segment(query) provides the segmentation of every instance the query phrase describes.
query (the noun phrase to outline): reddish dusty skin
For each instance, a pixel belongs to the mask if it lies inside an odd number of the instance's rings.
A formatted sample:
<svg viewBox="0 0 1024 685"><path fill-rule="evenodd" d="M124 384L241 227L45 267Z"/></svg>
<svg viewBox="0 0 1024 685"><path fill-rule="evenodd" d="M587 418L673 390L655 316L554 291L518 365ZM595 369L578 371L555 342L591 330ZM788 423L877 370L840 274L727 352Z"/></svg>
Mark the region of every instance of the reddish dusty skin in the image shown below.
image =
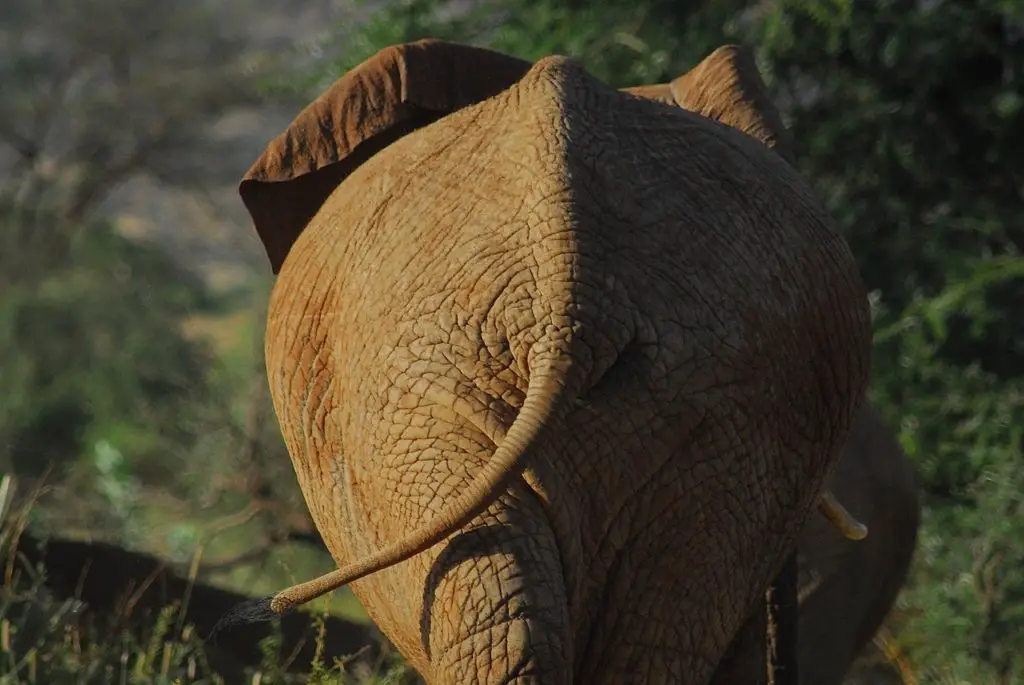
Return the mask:
<svg viewBox="0 0 1024 685"><path fill-rule="evenodd" d="M397 542L412 557L354 581L352 588L379 626L430 683L706 683L795 542L839 453L866 387L871 337L867 300L851 254L811 191L789 164L756 139L678 107L618 92L597 81L570 59L543 59L484 101L464 107L381 148L305 214L312 216L283 255L267 247L282 265L270 305L266 357L275 407L307 504L336 561L343 569ZM297 183L309 170L288 173L310 144L277 156L279 170L258 183ZM483 484L467 525L452 525L474 484ZM429 59L440 44L422 44L403 59ZM418 89L405 63L400 92ZM436 84L446 97L475 91ZM444 540L427 547L431 525ZM265 242L276 224L264 221L260 232Z"/></svg>

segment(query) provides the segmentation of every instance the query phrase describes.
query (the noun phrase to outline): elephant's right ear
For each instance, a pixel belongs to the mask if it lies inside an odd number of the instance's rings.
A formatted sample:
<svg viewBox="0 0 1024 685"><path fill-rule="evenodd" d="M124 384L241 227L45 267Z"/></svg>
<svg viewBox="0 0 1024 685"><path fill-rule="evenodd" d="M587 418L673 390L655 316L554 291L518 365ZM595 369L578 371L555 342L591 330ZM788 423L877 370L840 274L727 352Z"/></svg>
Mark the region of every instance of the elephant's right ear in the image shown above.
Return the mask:
<svg viewBox="0 0 1024 685"><path fill-rule="evenodd" d="M492 51L433 39L385 48L344 75L304 110L267 147L242 179L239 189L276 275L296 239L333 190L356 168L395 140L456 110L481 101L510 87L530 69L531 63Z"/></svg>
<svg viewBox="0 0 1024 685"><path fill-rule="evenodd" d="M781 116L771 100L753 56L748 50L736 45L726 45L718 48L688 72L669 83L628 88L624 91L639 96L671 103L738 129L762 142L793 165L795 161L791 139L781 120Z"/></svg>

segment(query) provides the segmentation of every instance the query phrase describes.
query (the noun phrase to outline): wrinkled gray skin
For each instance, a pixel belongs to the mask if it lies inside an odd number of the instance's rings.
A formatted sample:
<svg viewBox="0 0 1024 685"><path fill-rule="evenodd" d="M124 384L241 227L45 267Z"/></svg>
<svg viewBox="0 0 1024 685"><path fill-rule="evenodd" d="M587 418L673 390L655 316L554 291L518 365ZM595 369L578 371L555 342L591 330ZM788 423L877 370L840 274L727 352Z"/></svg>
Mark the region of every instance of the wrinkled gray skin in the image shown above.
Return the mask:
<svg viewBox="0 0 1024 685"><path fill-rule="evenodd" d="M269 607L280 612L347 581L379 626L430 684L726 683L720 664L727 647L746 630L820 495L865 393L872 334L866 294L850 251L810 188L789 164L758 140L702 114L613 90L571 60L554 57L512 68L480 88L473 78L493 75L509 58L450 44L422 41L372 58L336 98L305 112L254 168L243 190L269 255L280 271L269 306L266 355L274 406L312 517L340 568L338 574L277 593ZM397 118L408 130L357 164L332 153L355 138L395 128ZM739 87L720 100L725 109L750 105ZM736 52L712 54L728 76ZM295 188L321 194L308 209Z"/></svg>
<svg viewBox="0 0 1024 685"><path fill-rule="evenodd" d="M801 598L799 624L799 654L801 683L808 685L837 685L879 629L906 580L916 543L921 513L917 482L913 466L875 407L865 404L861 409L839 463L828 484L832 492L870 530L866 539L854 542L843 537L821 517L811 517L800 536L799 551Z"/></svg>

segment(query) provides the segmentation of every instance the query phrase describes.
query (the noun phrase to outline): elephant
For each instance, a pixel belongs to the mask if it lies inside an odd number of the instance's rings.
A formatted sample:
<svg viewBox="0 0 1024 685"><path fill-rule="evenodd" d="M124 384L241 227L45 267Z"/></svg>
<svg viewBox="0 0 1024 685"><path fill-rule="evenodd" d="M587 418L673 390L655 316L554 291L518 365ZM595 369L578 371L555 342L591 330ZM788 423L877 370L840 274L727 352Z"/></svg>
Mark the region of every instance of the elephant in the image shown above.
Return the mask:
<svg viewBox="0 0 1024 685"><path fill-rule="evenodd" d="M798 534L817 506L843 526L842 510L821 496L864 396L872 347L869 303L851 251L811 188L782 154L787 134L748 52L738 46L719 47L690 73L700 112L611 88L573 59L555 55L532 63L482 48L430 39L385 48L342 76L271 141L238 187L277 278L268 304L265 356L273 404L305 501L338 569L268 597L248 618L280 614L348 583L377 625L428 683L724 683L723 658L755 630L766 589L795 549Z"/></svg>
<svg viewBox="0 0 1024 685"><path fill-rule="evenodd" d="M860 409L839 462L828 482L830 490L872 531L863 541L847 541L821 519L811 518L799 537L799 658L801 682L817 685L838 685L881 626L907 578L916 545L921 512L917 479L913 466L876 408L867 402Z"/></svg>

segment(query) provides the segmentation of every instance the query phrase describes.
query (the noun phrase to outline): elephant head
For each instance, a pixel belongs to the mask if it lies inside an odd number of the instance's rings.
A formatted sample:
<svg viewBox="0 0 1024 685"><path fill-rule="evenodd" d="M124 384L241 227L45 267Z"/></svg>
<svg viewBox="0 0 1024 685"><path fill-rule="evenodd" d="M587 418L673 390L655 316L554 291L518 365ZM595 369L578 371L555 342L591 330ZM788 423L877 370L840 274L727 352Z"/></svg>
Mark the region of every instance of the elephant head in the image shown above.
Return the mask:
<svg viewBox="0 0 1024 685"><path fill-rule="evenodd" d="M381 628L429 682L620 682L642 668L650 682L707 681L792 547L842 446L866 385L871 333L865 293L850 251L805 182L783 159L724 121L739 122L773 142L785 135L763 101L735 88L719 110L695 112L608 88L570 59L549 56L533 65L493 52L436 40L387 48L347 74L297 117L252 166L240 189L278 277L268 311L266 359L275 409L309 509L340 570L276 594L259 607L278 613L348 583ZM692 79L749 85L734 58Z"/></svg>

